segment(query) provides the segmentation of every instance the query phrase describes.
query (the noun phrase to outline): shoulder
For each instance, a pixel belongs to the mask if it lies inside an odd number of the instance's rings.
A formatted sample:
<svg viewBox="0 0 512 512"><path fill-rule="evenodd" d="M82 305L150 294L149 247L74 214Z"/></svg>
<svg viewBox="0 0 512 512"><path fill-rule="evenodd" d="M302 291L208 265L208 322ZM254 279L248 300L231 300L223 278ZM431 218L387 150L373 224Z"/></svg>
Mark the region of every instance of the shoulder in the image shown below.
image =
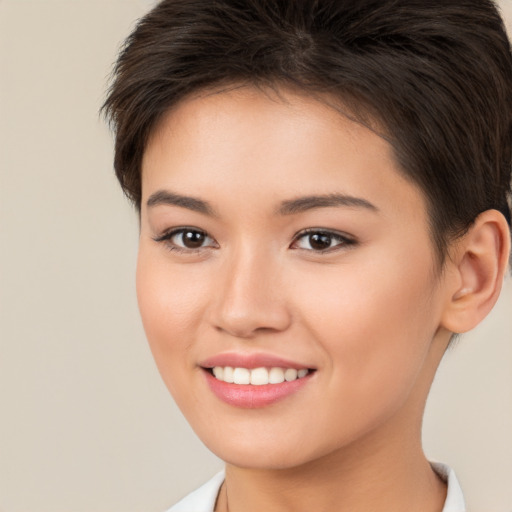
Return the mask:
<svg viewBox="0 0 512 512"><path fill-rule="evenodd" d="M215 504L219 490L226 476L223 470L199 488L186 496L180 501L166 511L169 512L214 512Z"/></svg>

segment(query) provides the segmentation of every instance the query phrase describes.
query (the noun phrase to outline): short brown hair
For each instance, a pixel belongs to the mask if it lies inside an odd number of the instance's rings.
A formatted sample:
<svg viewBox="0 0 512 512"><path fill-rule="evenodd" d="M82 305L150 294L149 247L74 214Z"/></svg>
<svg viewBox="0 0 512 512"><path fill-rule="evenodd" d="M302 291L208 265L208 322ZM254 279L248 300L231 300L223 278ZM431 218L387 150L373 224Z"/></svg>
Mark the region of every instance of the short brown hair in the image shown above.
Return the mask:
<svg viewBox="0 0 512 512"><path fill-rule="evenodd" d="M497 208L511 224L510 196L512 161L512 58L509 40L495 4L489 0L165 0L142 18L122 49L114 70L111 88L103 108L115 131L115 171L125 193L140 210L141 194L141 163L146 144L156 124L166 112L189 94L223 84L249 84L257 87L288 86L313 94L327 93L350 107L361 122L368 115L384 127L403 174L419 186L427 198L434 241L442 260L449 239L466 232L480 212Z"/></svg>

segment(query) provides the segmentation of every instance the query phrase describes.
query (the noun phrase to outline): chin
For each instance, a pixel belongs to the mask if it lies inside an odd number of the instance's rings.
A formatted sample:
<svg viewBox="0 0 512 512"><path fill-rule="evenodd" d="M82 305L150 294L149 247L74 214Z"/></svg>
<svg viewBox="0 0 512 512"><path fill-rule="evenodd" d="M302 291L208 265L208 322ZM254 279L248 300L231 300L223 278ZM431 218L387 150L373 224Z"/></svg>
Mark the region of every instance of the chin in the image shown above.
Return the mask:
<svg viewBox="0 0 512 512"><path fill-rule="evenodd" d="M282 435L252 436L227 437L226 439L213 438L209 436L202 439L207 448L226 463L240 468L258 470L286 470L299 467L323 457L334 451L335 447L325 445L309 446L301 441L297 442L293 435L283 433Z"/></svg>
<svg viewBox="0 0 512 512"><path fill-rule="evenodd" d="M268 449L264 452L258 449L250 448L244 451L240 450L235 450L231 447L227 450L219 450L216 455L230 465L245 469L258 470L286 470L295 468L303 465L310 461L309 457L303 453L298 454L295 450L287 450L273 451Z"/></svg>

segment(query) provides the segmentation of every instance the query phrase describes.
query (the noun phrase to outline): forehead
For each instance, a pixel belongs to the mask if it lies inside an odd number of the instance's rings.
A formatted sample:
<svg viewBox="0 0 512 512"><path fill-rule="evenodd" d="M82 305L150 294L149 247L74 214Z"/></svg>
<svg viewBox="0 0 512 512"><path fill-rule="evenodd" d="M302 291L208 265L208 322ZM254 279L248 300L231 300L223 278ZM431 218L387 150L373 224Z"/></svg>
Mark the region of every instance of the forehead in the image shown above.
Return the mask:
<svg viewBox="0 0 512 512"><path fill-rule="evenodd" d="M335 108L326 101L292 91L263 91L249 87L241 87L236 89L203 92L187 98L166 114L155 129L147 146L143 161L143 200L158 187L184 187L202 194L216 194L220 199L231 194L261 196L261 206L269 196L296 196L306 193L343 193L366 196L374 203L387 198L390 209L401 209L402 203L409 197L416 213L424 216L424 202L421 192L401 175L390 143L372 127L353 120L351 114L343 115L343 106Z"/></svg>
<svg viewBox="0 0 512 512"><path fill-rule="evenodd" d="M279 117L293 119L308 119L308 124L312 123L315 118L323 124L328 123L336 124L340 128L345 128L346 135L351 132L355 135L358 127L369 130L386 142L390 141L390 136L386 125L380 119L374 108L360 100L348 96L343 98L321 92L309 91L279 83L271 87L246 84L229 83L195 91L187 95L171 107L155 123L150 133L149 144L171 127L174 132L185 129L188 124L210 122L221 119L223 114L231 117L230 122L234 125L238 114L252 121L265 121L271 116L275 119Z"/></svg>

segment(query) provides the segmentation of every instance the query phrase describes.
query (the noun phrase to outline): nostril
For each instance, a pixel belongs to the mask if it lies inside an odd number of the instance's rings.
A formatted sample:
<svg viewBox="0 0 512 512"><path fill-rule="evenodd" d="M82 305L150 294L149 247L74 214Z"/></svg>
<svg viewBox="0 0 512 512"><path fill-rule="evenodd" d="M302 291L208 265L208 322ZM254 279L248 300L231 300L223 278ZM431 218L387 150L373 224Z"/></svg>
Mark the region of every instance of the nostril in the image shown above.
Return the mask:
<svg viewBox="0 0 512 512"><path fill-rule="evenodd" d="M215 327L217 331L237 338L246 339L250 339L260 335L276 333L281 332L287 329L291 323L291 319L287 311L284 310L280 311L274 311L266 313L261 311L253 311L246 314L234 314L233 312L220 315L215 319Z"/></svg>

